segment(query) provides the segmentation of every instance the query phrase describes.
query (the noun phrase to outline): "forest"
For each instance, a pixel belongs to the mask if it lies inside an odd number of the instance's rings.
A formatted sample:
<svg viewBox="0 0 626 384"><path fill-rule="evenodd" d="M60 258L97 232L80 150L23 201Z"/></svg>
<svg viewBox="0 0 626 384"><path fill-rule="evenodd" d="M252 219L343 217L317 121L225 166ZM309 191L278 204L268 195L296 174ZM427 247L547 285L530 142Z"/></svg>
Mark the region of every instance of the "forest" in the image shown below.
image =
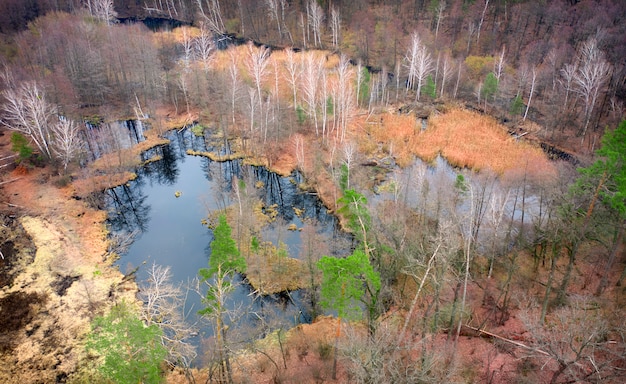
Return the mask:
<svg viewBox="0 0 626 384"><path fill-rule="evenodd" d="M626 381L626 324L625 320L626 232L626 4L619 0L389 0L324 1L320 0L5 0L0 2L0 310L0 381L8 383L354 383L620 383ZM129 196L142 171L158 169L171 179L163 165L173 138L195 143L181 153L231 170L216 178L226 187L212 196L217 208L203 211L202 230L208 232L209 261L185 284L172 280L172 266L145 263L126 272L118 263L142 231L115 232L112 216L142 211L142 197L129 198L112 211L106 198L120 188ZM268 184L234 171L233 164L257 167L293 183L301 194L314 196L337 223L332 241L323 236L330 230L293 205L286 209L301 220L287 228L301 239L299 253L268 237L268 228L281 224L281 207L266 203L261 196ZM232 307L234 292L242 289L258 301L302 295L308 321L296 324L264 317L251 307ZM184 302L189 295L201 296L202 308L193 309L212 335L203 337ZM184 201L189 191L177 189L171 201Z"/></svg>

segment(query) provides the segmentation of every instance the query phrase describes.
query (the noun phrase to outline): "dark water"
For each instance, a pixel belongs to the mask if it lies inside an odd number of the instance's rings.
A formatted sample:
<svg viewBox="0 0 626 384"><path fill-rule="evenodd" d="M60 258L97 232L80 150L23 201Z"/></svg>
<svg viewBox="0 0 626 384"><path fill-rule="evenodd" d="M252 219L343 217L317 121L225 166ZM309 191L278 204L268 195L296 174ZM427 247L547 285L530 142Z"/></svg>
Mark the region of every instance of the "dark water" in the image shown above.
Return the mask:
<svg viewBox="0 0 626 384"><path fill-rule="evenodd" d="M170 267L174 283L185 283L197 277L198 269L207 267L211 252L212 231L200 222L212 211L236 202L232 189L233 177L245 180L248 185L261 181L265 187L253 188L267 206L276 204L280 219L263 230L262 241L272 241L276 246L279 240L286 244L291 257L299 257L302 232L286 230L288 224L295 224L299 229L314 220L318 223L318 232L328 244L338 244L331 248L331 253L342 253L341 244L345 244L345 236L337 231L336 219L328 213L316 196L299 191L297 185L301 177L295 174L290 177L281 177L260 167L244 166L239 161L215 162L203 157L190 156L185 153L187 149L203 150L210 149L203 138L194 136L188 129L169 134L171 144L153 149L143 157L149 158L158 155L162 159L150 163L137 171L138 179L106 192L106 202L109 213L108 223L112 232L121 235L136 233L134 240L118 262L121 271L125 273L137 267L137 281L140 286L147 280L148 271L153 263ZM297 291L274 296L254 297L250 286L239 277L241 283L229 297L230 307L240 306L248 313L247 320L252 325L258 320L257 313L273 314L285 326L291 326L296 323L310 321L309 310L303 292ZM200 295L191 291L185 305L191 322L199 321L196 311L202 308ZM210 336L212 332L209 326L200 329L200 337ZM296 216L293 207L304 209L305 214L301 217ZM177 191L182 192L179 198L174 195Z"/></svg>

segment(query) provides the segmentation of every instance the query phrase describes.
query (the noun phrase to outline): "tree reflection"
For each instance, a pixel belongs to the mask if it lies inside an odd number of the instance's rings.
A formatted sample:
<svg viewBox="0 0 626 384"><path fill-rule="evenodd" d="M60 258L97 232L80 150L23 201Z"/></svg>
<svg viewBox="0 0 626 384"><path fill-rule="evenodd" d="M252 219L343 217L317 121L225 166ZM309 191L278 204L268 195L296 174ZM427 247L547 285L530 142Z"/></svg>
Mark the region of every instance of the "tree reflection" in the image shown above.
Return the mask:
<svg viewBox="0 0 626 384"><path fill-rule="evenodd" d="M142 189L143 182L139 178L134 181L115 188L109 189L105 192L105 197L108 208L108 222L112 231L123 233L144 232L147 228L150 210L150 206L146 204L147 196L143 194Z"/></svg>
<svg viewBox="0 0 626 384"><path fill-rule="evenodd" d="M155 152L154 156L159 156L161 160L159 160L146 164L142 170L142 174L149 178L151 182L155 182L159 184L170 185L174 185L179 175L178 158L176 155L176 151L172 148L172 144L160 146L153 148Z"/></svg>

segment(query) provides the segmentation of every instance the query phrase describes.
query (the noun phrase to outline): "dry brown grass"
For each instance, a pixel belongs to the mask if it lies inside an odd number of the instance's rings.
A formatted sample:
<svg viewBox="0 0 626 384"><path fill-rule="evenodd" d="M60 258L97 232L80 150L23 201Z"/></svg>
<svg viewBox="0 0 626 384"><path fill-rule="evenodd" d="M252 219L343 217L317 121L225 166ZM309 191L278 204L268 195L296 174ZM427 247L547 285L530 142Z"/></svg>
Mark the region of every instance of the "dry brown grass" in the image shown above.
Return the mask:
<svg viewBox="0 0 626 384"><path fill-rule="evenodd" d="M447 112L430 118L426 130L422 131L420 122L412 115L383 114L357 119L356 129L363 131L358 137L361 150L366 153L373 154L382 146L384 153L393 155L399 165L405 166L411 163L414 155L431 162L438 154L447 159L452 165L477 171L490 169L501 175L520 168L527 169L537 178L551 178L555 173L554 167L540 148L526 142L514 140L507 132L506 128L490 117L466 110L455 108Z"/></svg>

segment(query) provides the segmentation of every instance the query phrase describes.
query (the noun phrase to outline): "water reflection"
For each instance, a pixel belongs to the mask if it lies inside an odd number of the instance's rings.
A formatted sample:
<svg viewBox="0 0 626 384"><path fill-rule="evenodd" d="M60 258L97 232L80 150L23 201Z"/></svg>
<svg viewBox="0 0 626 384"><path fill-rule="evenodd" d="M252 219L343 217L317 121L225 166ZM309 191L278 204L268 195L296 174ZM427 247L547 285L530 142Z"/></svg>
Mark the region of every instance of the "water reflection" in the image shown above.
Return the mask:
<svg viewBox="0 0 626 384"><path fill-rule="evenodd" d="M317 230L325 243L343 244L336 222L316 196L299 191L297 185L301 176L281 177L261 167L245 166L239 161L213 162L207 158L186 155L187 148L202 151L213 149L208 141L196 136L188 129L169 133L170 144L154 148L144 154L144 160L155 159L137 171L137 178L129 183L107 191L105 197L109 215L108 223L112 232L121 236L137 233L134 241L117 263L123 272L139 267L136 279L141 286L148 278L148 266L154 263L170 267L174 281L184 283L196 277L199 269L207 267L211 252L212 232L201 223L207 216L208 212L231 205L236 201L233 191L233 183L242 180L249 186L249 190L265 203L266 207L276 204L279 219L262 231L263 240L286 244L290 257L299 257L302 246L302 232L286 230L289 225L301 228L313 221L318 223ZM257 297L243 280L229 299L231 308L245 307L243 318L247 325L257 325L263 329L271 323L281 322L290 324L311 321L302 291ZM191 292L186 303L187 311L193 315L202 307L200 296ZM209 327L201 331L200 337L212 335ZM341 246L337 245L329 253L342 253ZM295 215L294 207L304 214Z"/></svg>

